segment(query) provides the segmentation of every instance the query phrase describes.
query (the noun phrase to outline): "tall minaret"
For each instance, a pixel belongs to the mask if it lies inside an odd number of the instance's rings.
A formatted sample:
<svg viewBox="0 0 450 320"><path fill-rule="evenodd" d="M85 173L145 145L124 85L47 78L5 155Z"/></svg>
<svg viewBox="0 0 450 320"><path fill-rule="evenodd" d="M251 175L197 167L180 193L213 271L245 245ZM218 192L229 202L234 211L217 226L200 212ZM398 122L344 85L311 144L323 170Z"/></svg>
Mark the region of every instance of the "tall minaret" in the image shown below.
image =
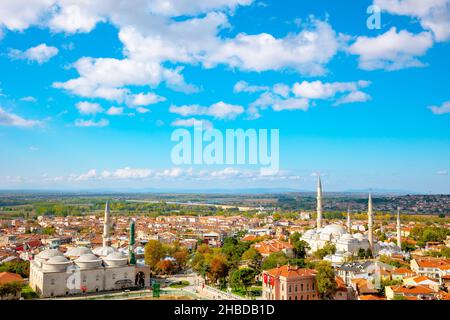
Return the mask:
<svg viewBox="0 0 450 320"><path fill-rule="evenodd" d="M370 246L371 251L373 252L374 245L373 232L373 217L372 198L371 193L369 193L368 204L368 238Z"/></svg>
<svg viewBox="0 0 450 320"><path fill-rule="evenodd" d="M110 218L110 214L109 203L107 200L105 207L104 221L103 228L103 247L110 246L110 225L111 223Z"/></svg>
<svg viewBox="0 0 450 320"><path fill-rule="evenodd" d="M350 206L348 207L347 216L347 232L351 234L351 223L350 210Z"/></svg>
<svg viewBox="0 0 450 320"><path fill-rule="evenodd" d="M320 175L318 175L317 186L317 229L322 228L322 187L321 182Z"/></svg>
<svg viewBox="0 0 450 320"><path fill-rule="evenodd" d="M400 249L401 247L401 231L400 214L400 209L398 206L397 211L397 245Z"/></svg>

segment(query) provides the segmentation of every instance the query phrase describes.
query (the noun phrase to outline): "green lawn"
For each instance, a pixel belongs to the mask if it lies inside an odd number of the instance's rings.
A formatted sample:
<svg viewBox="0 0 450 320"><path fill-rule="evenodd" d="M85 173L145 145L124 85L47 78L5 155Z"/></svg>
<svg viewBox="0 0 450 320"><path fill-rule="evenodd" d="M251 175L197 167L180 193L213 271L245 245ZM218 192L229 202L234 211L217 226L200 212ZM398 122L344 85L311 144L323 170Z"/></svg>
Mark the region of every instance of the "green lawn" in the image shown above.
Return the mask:
<svg viewBox="0 0 450 320"><path fill-rule="evenodd" d="M174 288L183 288L190 285L190 282L188 281L179 281L177 282L171 283L169 286L169 287Z"/></svg>

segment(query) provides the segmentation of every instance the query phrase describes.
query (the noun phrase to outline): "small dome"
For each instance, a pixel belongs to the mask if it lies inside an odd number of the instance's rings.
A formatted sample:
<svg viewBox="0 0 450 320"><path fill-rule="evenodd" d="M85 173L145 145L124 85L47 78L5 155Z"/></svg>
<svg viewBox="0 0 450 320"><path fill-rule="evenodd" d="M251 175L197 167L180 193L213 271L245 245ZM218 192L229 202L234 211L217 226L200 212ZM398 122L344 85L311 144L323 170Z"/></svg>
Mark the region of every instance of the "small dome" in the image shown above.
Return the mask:
<svg viewBox="0 0 450 320"><path fill-rule="evenodd" d="M108 266L114 267L119 266L123 266L127 264L128 260L128 258L123 254L119 252L115 252L111 253L106 257L104 259L105 264Z"/></svg>
<svg viewBox="0 0 450 320"><path fill-rule="evenodd" d="M93 250L93 254L97 255L98 256L105 257L109 255L111 253L115 252L116 250L115 248L108 246L104 246L106 247L98 247Z"/></svg>
<svg viewBox="0 0 450 320"><path fill-rule="evenodd" d="M63 256L55 256L49 259L44 263L48 264L66 264L71 262L66 258Z"/></svg>
<svg viewBox="0 0 450 320"><path fill-rule="evenodd" d="M333 224L325 226L322 230L322 233L336 235L341 235L346 233L346 231L344 227L340 225Z"/></svg>
<svg viewBox="0 0 450 320"><path fill-rule="evenodd" d="M360 233L357 233L353 235L353 237L359 240L363 240L364 239L364 235Z"/></svg>
<svg viewBox="0 0 450 320"><path fill-rule="evenodd" d="M102 260L95 255L91 253L87 253L89 254L84 254L80 256L80 257L75 260L75 262L97 262Z"/></svg>
<svg viewBox="0 0 450 320"><path fill-rule="evenodd" d="M36 257L46 260L52 257L58 256L62 256L63 254L63 253L56 249L47 249L39 253Z"/></svg>
<svg viewBox="0 0 450 320"><path fill-rule="evenodd" d="M89 248L81 246L79 247L74 247L69 249L65 254L66 257L78 257L84 254L88 254L93 252L89 249Z"/></svg>

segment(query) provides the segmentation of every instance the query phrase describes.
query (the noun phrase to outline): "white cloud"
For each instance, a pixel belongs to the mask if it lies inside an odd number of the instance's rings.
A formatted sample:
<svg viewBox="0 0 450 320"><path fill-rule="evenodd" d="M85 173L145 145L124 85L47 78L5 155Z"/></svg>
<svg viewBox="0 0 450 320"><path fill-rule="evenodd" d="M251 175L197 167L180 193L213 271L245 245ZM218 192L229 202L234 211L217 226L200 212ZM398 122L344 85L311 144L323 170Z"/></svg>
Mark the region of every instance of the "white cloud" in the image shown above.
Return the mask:
<svg viewBox="0 0 450 320"><path fill-rule="evenodd" d="M83 97L92 98L102 98L108 100L116 101L121 103L130 98L132 103L136 100L140 103L163 101L163 98L150 93L146 95L142 94L134 95L130 95L129 90L123 87L130 86L143 86L154 87L158 85L163 81L170 83L175 83L182 88L184 81L183 77L179 74L179 70L172 70L163 68L160 64L152 62L144 62L127 59L120 60L111 58L95 58L83 57L73 65L80 75L80 77L63 82L54 82L53 87L64 89L72 93Z"/></svg>
<svg viewBox="0 0 450 320"><path fill-rule="evenodd" d="M19 99L22 101L34 103L38 102L36 101L38 100L34 97L30 96L25 96L27 97L23 97Z"/></svg>
<svg viewBox="0 0 450 320"><path fill-rule="evenodd" d="M295 83L292 89L293 93L297 96L309 99L329 99L335 97L339 93L352 92L356 91L360 88L366 87L370 83L366 81L352 82L343 82L325 83L321 81L304 81L301 83Z"/></svg>
<svg viewBox="0 0 450 320"><path fill-rule="evenodd" d="M160 102L164 101L167 99L165 98L152 93L143 94L145 93L140 93L130 96L129 99L128 103L132 106L146 106Z"/></svg>
<svg viewBox="0 0 450 320"><path fill-rule="evenodd" d="M60 7L56 14L52 17L48 23L49 26L53 31L58 32L74 33L79 32L89 32L94 29L97 23L101 21L105 21L105 19L100 16L93 10L95 1L89 0L59 0Z"/></svg>
<svg viewBox="0 0 450 320"><path fill-rule="evenodd" d="M106 113L109 115L114 115L112 116L118 115L122 115L124 110L124 108L122 107L115 107L113 106L109 108Z"/></svg>
<svg viewBox="0 0 450 320"><path fill-rule="evenodd" d="M192 118L188 118L190 119L178 119L174 120L171 124L171 126L178 127L194 127L192 126L197 125L201 124L202 125L204 129L209 129L213 128L213 124L210 121L202 119Z"/></svg>
<svg viewBox="0 0 450 320"><path fill-rule="evenodd" d="M118 169L112 172L107 171L103 171L101 176L102 178L111 179L141 179L146 178L150 176L152 172L152 170L148 169L135 169L127 167L126 167L122 169Z"/></svg>
<svg viewBox="0 0 450 320"><path fill-rule="evenodd" d="M448 175L448 171L446 170L440 170L435 173L438 175Z"/></svg>
<svg viewBox="0 0 450 320"><path fill-rule="evenodd" d="M448 102L444 102L441 106L431 106L427 107L432 111L433 114L438 115L449 114L450 112L450 101L446 101Z"/></svg>
<svg viewBox="0 0 450 320"><path fill-rule="evenodd" d="M40 126L42 122L35 120L28 120L21 117L15 114L7 112L2 108L0 106L0 126L4 126L25 127L29 127Z"/></svg>
<svg viewBox="0 0 450 320"><path fill-rule="evenodd" d="M264 33L255 35L239 34L234 39L227 39L213 52L206 56L204 64L207 66L213 66L216 64L225 64L231 67L249 71L255 71L280 70L289 68L308 75L323 75L326 71L324 65L328 63L333 56L337 53L338 47L338 40L335 32L327 22L317 20L313 20L310 24L305 26L303 30L295 34L290 34L284 38L276 38L270 34Z"/></svg>
<svg viewBox="0 0 450 320"><path fill-rule="evenodd" d="M98 121L90 120L77 119L74 124L78 127L105 127L109 125L109 121L106 119L102 119Z"/></svg>
<svg viewBox="0 0 450 320"><path fill-rule="evenodd" d="M39 148L34 146L30 146L29 149L30 151L35 152L35 151L39 151Z"/></svg>
<svg viewBox="0 0 450 320"><path fill-rule="evenodd" d="M365 102L371 100L371 96L364 92L360 91L354 91L338 99L335 104L337 105L344 104L360 102Z"/></svg>
<svg viewBox="0 0 450 320"><path fill-rule="evenodd" d="M421 67L425 65L417 58L424 55L433 45L432 35L428 32L424 32L417 34L410 33L402 29L399 33L394 26L387 32L376 37L371 37L362 36L358 37L354 43L349 47L348 51L352 54L359 56L359 68L366 70L374 70L378 69L395 70L412 67Z"/></svg>
<svg viewBox="0 0 450 320"><path fill-rule="evenodd" d="M450 39L450 0L374 0L374 4L378 5L383 10L392 14L410 16L418 19L421 25L424 29L432 31L437 41L445 41Z"/></svg>
<svg viewBox="0 0 450 320"><path fill-rule="evenodd" d="M209 107L205 107L197 105L187 105L178 107L173 105L170 107L169 112L184 116L204 115L213 117L216 119L228 120L232 120L244 112L244 107L237 105L228 104L222 101L219 102L214 104Z"/></svg>
<svg viewBox="0 0 450 320"><path fill-rule="evenodd" d="M94 115L98 113L101 113L105 110L97 103L92 103L84 101L76 104L76 108L77 108L80 114L87 115Z"/></svg>
<svg viewBox="0 0 450 320"><path fill-rule="evenodd" d="M9 49L8 56L13 59L27 60L31 62L37 62L38 64L42 64L48 61L53 57L57 55L59 51L56 47L48 46L45 44L40 44L40 45L28 49L24 51L19 50L15 49Z"/></svg>
<svg viewBox="0 0 450 320"><path fill-rule="evenodd" d="M143 114L148 113L151 111L148 109L143 107L140 107L136 108L136 110L137 112Z"/></svg>
<svg viewBox="0 0 450 320"><path fill-rule="evenodd" d="M304 81L300 83L295 83L292 87L282 83L278 83L269 90L261 94L258 99L251 103L248 109L249 119L256 119L261 116L260 111L270 107L275 111L289 111L298 110L307 111L313 104L313 100L331 100L335 101L334 105L345 104L343 103L365 102L372 98L366 93L359 90L370 85L369 81L362 80L354 82L342 82L326 83L318 80L316 81Z"/></svg>
<svg viewBox="0 0 450 320"><path fill-rule="evenodd" d="M93 179L97 177L97 173L95 169L91 169L86 173L76 176L77 175L72 175L69 179L69 180L78 181L84 181Z"/></svg>
<svg viewBox="0 0 450 320"><path fill-rule="evenodd" d="M51 6L57 1L55 0L16 0L10 1L6 0L2 0L0 4L0 26L2 25L11 30L17 30L21 31L28 28L31 25L38 23L40 19L45 13L50 11Z"/></svg>
<svg viewBox="0 0 450 320"><path fill-rule="evenodd" d="M237 93L245 92L249 93L253 93L261 91L265 91L269 89L267 86L262 86L250 85L245 81L240 81L236 83L233 89L234 92Z"/></svg>

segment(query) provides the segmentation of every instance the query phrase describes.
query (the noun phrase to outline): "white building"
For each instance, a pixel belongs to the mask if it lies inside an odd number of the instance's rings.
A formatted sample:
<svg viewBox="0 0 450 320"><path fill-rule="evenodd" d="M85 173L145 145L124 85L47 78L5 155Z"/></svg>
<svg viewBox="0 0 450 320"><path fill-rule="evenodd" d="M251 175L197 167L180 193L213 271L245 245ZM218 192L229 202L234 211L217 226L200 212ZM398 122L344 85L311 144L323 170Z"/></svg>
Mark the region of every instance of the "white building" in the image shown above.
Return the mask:
<svg viewBox="0 0 450 320"><path fill-rule="evenodd" d="M30 264L30 275L29 282L32 289L42 297L50 297L65 296L75 294L119 290L136 286L144 286L149 285L149 268L140 264L134 265L129 264L127 255L110 246L110 228L111 222L109 216L109 207L107 203L105 210L105 214L103 238L103 246L96 248L92 251L86 247L75 247L70 249L64 254L56 249L47 249L39 253Z"/></svg>
<svg viewBox="0 0 450 320"><path fill-rule="evenodd" d="M337 224L323 226L322 215L322 187L320 177L318 177L317 190L317 228L306 231L301 238L308 243L310 247L310 252L313 252L324 247L328 243L336 245L336 254L325 257L325 259L335 264L344 262L348 256L357 255L360 249L366 250L370 249L375 256L379 253L388 255L401 252L401 249L393 243L389 244L383 242L379 243L375 243L373 236L373 223L372 198L369 193L368 208L368 230L367 234L358 233L352 234L352 225L349 211L347 217L346 226ZM400 225L399 213L397 219L397 224Z"/></svg>

